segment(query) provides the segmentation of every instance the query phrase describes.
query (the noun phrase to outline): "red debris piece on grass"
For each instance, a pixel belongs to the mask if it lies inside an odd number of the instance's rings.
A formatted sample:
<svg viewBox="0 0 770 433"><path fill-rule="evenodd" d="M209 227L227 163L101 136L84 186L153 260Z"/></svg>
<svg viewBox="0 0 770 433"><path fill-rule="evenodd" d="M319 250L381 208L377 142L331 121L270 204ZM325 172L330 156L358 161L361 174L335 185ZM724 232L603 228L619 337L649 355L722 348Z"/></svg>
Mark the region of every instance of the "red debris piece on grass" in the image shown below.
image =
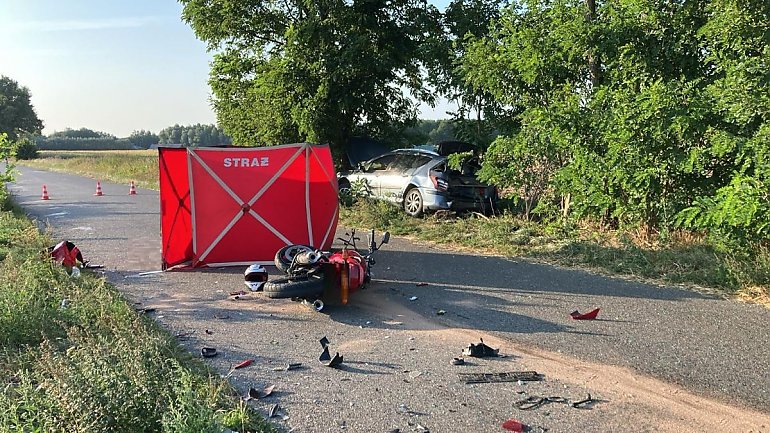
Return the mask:
<svg viewBox="0 0 770 433"><path fill-rule="evenodd" d="M248 359L234 366L233 369L238 369L246 367L252 364L255 361L252 359Z"/></svg>
<svg viewBox="0 0 770 433"><path fill-rule="evenodd" d="M574 320L592 320L596 319L601 308L597 308L587 313L581 314L576 310L569 314Z"/></svg>
<svg viewBox="0 0 770 433"><path fill-rule="evenodd" d="M511 419L509 419L502 424L502 427L507 430L520 433L524 431L524 424L517 420Z"/></svg>

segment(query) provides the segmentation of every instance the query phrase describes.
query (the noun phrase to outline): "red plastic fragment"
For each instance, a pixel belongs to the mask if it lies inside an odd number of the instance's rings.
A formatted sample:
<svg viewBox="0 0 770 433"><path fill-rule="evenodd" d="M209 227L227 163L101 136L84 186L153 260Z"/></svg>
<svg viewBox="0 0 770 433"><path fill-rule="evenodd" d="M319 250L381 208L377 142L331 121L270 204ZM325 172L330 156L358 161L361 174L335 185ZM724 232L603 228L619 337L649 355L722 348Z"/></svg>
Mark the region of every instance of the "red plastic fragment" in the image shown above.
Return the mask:
<svg viewBox="0 0 770 433"><path fill-rule="evenodd" d="M570 314L573 320L592 320L596 319L601 308L597 308L587 313L581 314L576 310L571 313Z"/></svg>
<svg viewBox="0 0 770 433"><path fill-rule="evenodd" d="M238 369L246 367L252 364L255 361L252 359L248 359L234 366L233 369Z"/></svg>
<svg viewBox="0 0 770 433"><path fill-rule="evenodd" d="M502 427L507 430L520 433L524 431L524 424L517 420L511 419L509 419L502 424Z"/></svg>

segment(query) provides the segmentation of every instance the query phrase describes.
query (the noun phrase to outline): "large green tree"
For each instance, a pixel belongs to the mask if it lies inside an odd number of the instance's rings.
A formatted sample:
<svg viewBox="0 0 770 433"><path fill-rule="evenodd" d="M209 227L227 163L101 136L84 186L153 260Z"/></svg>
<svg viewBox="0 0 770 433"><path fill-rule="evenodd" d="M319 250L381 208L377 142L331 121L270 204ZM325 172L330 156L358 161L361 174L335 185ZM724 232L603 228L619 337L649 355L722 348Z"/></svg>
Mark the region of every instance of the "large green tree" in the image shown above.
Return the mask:
<svg viewBox="0 0 770 433"><path fill-rule="evenodd" d="M431 77L431 83L443 97L457 106L457 110L451 113L456 137L484 147L490 143L497 129L504 126L508 117L500 102L485 88L465 78L467 68L474 68L474 65L467 64L463 67L463 60L466 56L467 48L474 40L487 36L491 27L500 17L503 6L507 4L507 0L453 0L448 5L442 16L444 39L432 44L434 61Z"/></svg>
<svg viewBox="0 0 770 433"><path fill-rule="evenodd" d="M21 86L11 78L4 76L0 76L0 133L6 133L11 140L16 140L19 135L27 133L34 134L39 134L43 128L43 122L38 118L31 101L31 97L28 88Z"/></svg>
<svg viewBox="0 0 770 433"><path fill-rule="evenodd" d="M694 196L712 194L728 168L720 161L704 159L696 169L691 157L708 146L706 131L716 120L703 95L713 78L697 31L707 22L707 0L610 0L599 2L576 0L528 0L515 3L505 11L490 37L477 41L465 56L466 78L518 113L519 129L497 140L489 149L484 176L511 188L549 214L597 217L608 221L645 226L651 229L671 227L678 212L690 205Z"/></svg>
<svg viewBox="0 0 770 433"><path fill-rule="evenodd" d="M695 155L696 169L709 161L722 161L725 167L716 194L701 195L693 206L682 213L681 219L685 224L720 232L739 240L760 241L770 245L770 3L765 0L712 0L706 10L711 19L700 29L706 65L714 80L706 87L709 106L719 121L710 126L706 135L708 145Z"/></svg>
<svg viewBox="0 0 770 433"><path fill-rule="evenodd" d="M438 11L423 0L288 0L279 2L250 0L179 0L184 5L183 18L215 54L210 77L214 107L220 124L238 145L269 145L302 140L331 143L336 151L354 134L365 133L381 136L391 136L416 120L416 101L432 98L424 85L424 58L423 43L438 34Z"/></svg>

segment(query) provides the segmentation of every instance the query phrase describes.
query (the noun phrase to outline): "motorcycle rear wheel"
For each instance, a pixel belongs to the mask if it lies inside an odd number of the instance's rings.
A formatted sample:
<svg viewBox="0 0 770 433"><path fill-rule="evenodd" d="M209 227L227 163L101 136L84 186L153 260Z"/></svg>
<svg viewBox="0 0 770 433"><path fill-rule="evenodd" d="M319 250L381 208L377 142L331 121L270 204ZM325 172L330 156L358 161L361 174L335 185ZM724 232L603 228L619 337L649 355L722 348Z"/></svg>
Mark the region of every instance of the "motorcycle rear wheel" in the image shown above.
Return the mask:
<svg viewBox="0 0 770 433"><path fill-rule="evenodd" d="M311 274L280 278L268 281L264 284L263 289L264 294L269 298L275 299L286 298L292 298L315 299L323 293L325 286L325 276L322 272L321 274Z"/></svg>

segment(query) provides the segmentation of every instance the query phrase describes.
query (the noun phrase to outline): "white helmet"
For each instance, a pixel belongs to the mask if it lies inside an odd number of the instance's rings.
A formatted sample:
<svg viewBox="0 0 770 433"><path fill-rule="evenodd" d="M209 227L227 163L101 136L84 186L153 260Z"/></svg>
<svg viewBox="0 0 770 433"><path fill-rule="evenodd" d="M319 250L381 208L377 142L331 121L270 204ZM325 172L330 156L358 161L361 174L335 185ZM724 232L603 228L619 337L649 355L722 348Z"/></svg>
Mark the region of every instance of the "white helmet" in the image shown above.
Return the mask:
<svg viewBox="0 0 770 433"><path fill-rule="evenodd" d="M266 269L262 266L258 264L252 264L245 270L244 274L245 280L245 284L253 291L258 291L262 290L262 287L268 279L268 273Z"/></svg>

